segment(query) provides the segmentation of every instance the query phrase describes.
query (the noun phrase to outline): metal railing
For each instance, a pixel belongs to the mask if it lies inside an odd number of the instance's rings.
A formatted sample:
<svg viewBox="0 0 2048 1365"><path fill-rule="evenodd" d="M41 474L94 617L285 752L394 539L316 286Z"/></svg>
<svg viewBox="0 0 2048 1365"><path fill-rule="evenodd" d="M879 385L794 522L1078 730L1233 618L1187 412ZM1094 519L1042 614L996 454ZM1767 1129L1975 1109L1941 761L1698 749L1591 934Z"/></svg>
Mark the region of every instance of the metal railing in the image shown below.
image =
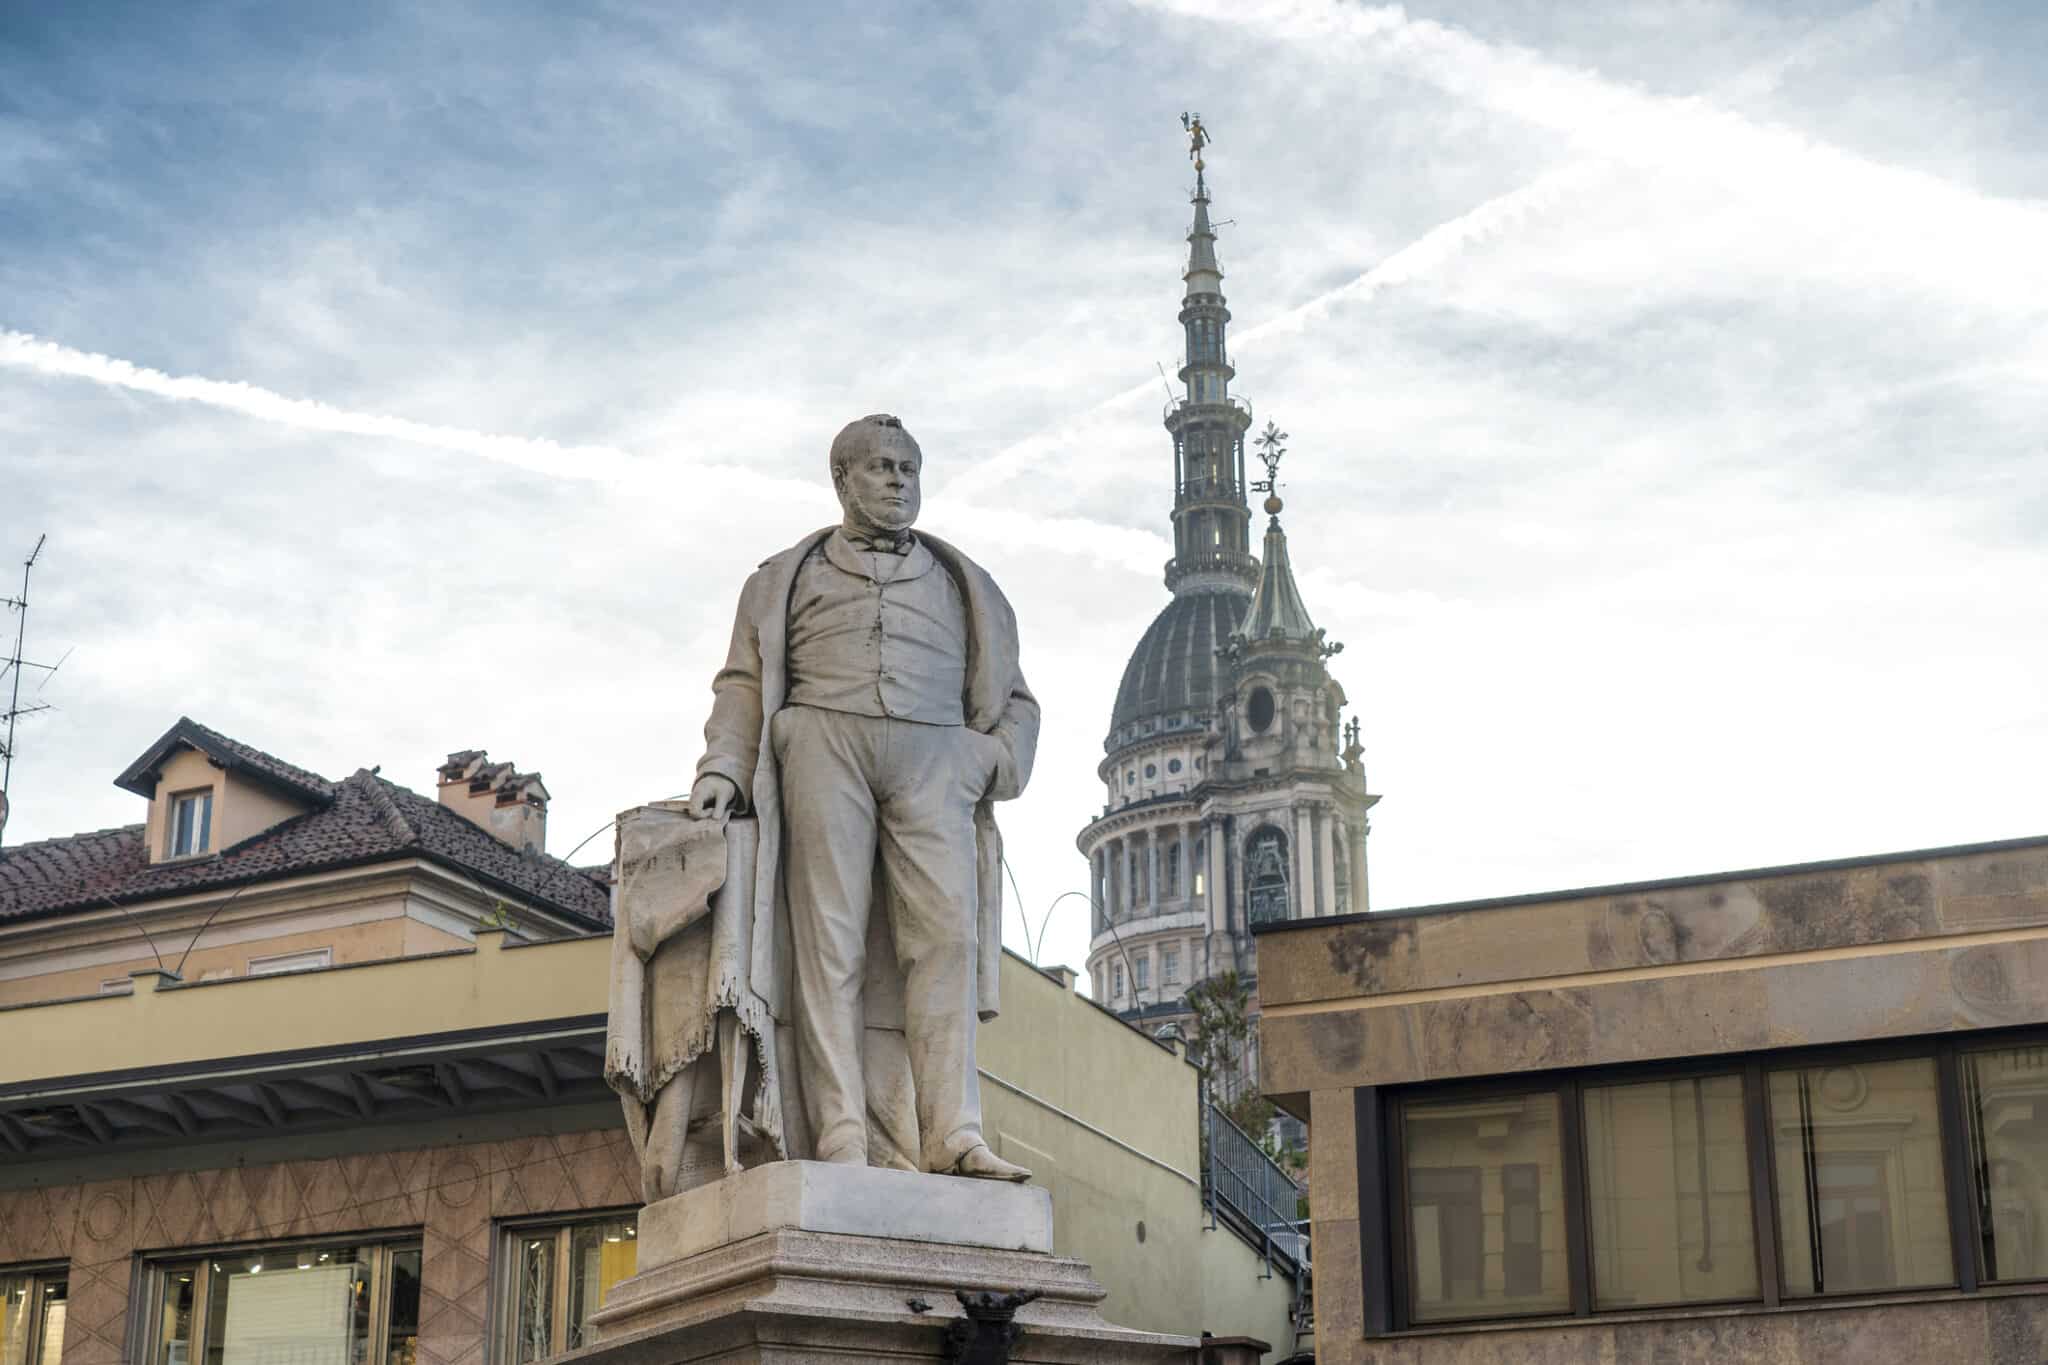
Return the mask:
<svg viewBox="0 0 2048 1365"><path fill-rule="evenodd" d="M1206 1207L1216 1220L1228 1223L1264 1256L1269 1274L1276 1264L1298 1282L1309 1261L1306 1225L1299 1211L1304 1191L1264 1150L1216 1107L1203 1102L1203 1195Z"/></svg>

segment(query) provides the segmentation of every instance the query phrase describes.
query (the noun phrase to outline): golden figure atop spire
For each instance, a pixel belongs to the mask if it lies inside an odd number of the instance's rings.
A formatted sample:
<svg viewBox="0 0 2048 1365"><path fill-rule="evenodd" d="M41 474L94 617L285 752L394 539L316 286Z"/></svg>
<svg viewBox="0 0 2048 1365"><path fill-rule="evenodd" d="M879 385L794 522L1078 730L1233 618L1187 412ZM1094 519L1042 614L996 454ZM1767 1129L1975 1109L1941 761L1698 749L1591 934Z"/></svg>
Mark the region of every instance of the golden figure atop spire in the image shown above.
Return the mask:
<svg viewBox="0 0 2048 1365"><path fill-rule="evenodd" d="M1211 139L1204 126L1200 114L1183 112L1181 119L1184 129L1188 132L1190 141L1190 156L1199 175L1204 169L1203 150L1210 143Z"/></svg>

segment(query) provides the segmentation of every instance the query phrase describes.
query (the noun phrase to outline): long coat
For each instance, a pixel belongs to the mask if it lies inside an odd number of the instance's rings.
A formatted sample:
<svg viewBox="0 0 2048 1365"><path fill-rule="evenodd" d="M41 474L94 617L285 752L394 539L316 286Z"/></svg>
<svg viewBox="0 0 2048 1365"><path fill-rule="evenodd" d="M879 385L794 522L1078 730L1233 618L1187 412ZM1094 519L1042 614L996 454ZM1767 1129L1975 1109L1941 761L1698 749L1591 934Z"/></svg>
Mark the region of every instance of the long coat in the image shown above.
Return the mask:
<svg viewBox="0 0 2048 1365"><path fill-rule="evenodd" d="M758 820L759 836L753 888L752 979L778 1020L788 1020L791 993L788 918L781 871L783 838L777 765L765 721L785 704L788 681L787 643L789 608L798 569L836 528L825 528L761 563L742 589L727 660L714 681L715 704L705 727L706 749L696 775L720 774L733 782ZM1015 613L991 577L958 549L921 531L918 537L959 586L968 619L968 654L963 702L966 726L1001 740L1005 753L992 786L975 810L977 862L977 1008L981 1020L998 1013L1001 948L1001 841L992 803L1016 797L1029 781L1041 713L1021 674ZM869 962L870 982L881 968L893 974L894 965ZM785 1124L794 1120L798 1106L783 1105ZM870 1000L869 1023L886 1023L877 1019ZM785 1084L796 1068L783 1066Z"/></svg>

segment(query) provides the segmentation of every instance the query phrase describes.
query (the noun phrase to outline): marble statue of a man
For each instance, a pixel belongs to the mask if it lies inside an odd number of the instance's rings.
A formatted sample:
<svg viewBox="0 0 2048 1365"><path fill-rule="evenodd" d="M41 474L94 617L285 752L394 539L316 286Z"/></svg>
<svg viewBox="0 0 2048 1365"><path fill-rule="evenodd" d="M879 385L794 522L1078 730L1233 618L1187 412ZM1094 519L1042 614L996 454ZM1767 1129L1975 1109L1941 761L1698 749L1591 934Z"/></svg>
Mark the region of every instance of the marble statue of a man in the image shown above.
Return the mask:
<svg viewBox="0 0 2048 1365"><path fill-rule="evenodd" d="M831 444L830 469L844 519L762 563L744 586L690 801L697 815L714 818L749 808L760 822L753 895L767 915L786 916L793 1065L783 1084L798 1093L803 1140L790 1155L1006 1180L1028 1180L1029 1172L998 1157L983 1138L975 1048L977 1021L995 1014L1000 953L1000 846L990 807L1021 792L1031 770L1040 712L1021 675L1014 613L989 575L954 547L911 528L919 512L924 457L898 418L876 414L848 424ZM882 996L891 1017L875 1027Z"/></svg>

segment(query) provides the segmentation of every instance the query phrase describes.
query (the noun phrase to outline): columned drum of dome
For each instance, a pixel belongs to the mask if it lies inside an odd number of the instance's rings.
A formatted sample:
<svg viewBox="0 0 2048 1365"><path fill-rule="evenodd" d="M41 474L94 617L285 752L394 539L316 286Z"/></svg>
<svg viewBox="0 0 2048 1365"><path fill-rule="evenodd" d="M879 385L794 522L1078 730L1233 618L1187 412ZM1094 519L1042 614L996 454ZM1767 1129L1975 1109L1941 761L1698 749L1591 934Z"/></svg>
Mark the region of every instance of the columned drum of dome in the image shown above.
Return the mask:
<svg viewBox="0 0 2048 1365"><path fill-rule="evenodd" d="M1169 402L1164 421L1171 440L1173 557L1164 576L1172 597L1144 631L1121 674L1099 769L1105 804L1080 833L1094 915L1088 966L1096 1000L1152 1030L1191 1022L1184 998L1189 986L1224 970L1253 972L1250 928L1266 920L1342 913L1366 908L1367 794L1357 722L1341 723L1346 697L1326 666L1338 648L1315 627L1292 574L1275 486L1285 435L1269 422L1258 442L1267 478L1248 482L1245 457L1251 406L1233 393L1226 306L1201 146L1196 148L1193 218L1179 319L1183 334L1182 393ZM1263 559L1253 552L1248 494L1267 492Z"/></svg>

